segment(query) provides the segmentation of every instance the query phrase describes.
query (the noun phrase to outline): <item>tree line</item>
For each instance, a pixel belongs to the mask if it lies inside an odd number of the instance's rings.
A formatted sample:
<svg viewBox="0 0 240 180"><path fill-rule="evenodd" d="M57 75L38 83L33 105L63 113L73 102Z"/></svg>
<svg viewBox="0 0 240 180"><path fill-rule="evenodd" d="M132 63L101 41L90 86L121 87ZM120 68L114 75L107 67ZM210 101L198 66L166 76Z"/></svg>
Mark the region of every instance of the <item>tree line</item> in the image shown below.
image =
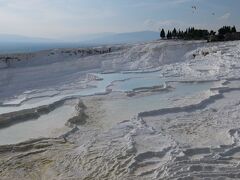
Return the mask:
<svg viewBox="0 0 240 180"><path fill-rule="evenodd" d="M216 32L212 30L210 31L209 31L205 29L196 29L193 27L189 27L191 28L187 28L185 31L180 30L176 30L176 28L175 28L171 31L168 30L166 34L164 29L162 29L160 33L160 37L163 39L176 39L193 40L207 40L211 35L214 36L216 35ZM231 27L232 26L224 26L218 30L218 36L224 36L224 35L229 33L233 33L237 32L235 26Z"/></svg>

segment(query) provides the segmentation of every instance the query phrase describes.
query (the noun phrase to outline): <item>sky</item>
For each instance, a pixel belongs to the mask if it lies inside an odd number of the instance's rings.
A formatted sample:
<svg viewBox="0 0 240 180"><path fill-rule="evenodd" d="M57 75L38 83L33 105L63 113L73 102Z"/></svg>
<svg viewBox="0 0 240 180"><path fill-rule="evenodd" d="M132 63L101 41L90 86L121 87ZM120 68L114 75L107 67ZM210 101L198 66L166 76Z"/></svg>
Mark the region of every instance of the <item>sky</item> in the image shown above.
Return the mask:
<svg viewBox="0 0 240 180"><path fill-rule="evenodd" d="M174 27L184 29L190 26L217 30L221 25L235 25L240 31L240 13L239 9L240 5L240 0L0 0L0 34L15 34L27 36L63 39L91 34L96 34L108 32L115 32L117 33L150 30L157 31L161 28L170 29ZM191 7L196 5L196 9Z"/></svg>

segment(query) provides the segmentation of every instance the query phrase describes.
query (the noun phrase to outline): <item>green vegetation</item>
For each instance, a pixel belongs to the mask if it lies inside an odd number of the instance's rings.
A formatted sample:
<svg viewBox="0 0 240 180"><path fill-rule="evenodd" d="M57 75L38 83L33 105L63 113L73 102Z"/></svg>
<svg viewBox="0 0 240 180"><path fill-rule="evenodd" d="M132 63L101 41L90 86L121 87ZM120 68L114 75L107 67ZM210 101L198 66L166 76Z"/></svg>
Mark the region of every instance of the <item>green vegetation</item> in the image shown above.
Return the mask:
<svg viewBox="0 0 240 180"><path fill-rule="evenodd" d="M165 37L165 33L164 29L162 29L160 35L160 36L163 40Z"/></svg>
<svg viewBox="0 0 240 180"><path fill-rule="evenodd" d="M174 31L168 31L166 36L165 38L165 33L164 29L161 30L160 37L163 39L167 38L168 39L179 39L192 40L192 39L196 40L207 39L210 34L208 31L209 30L196 29L193 27L186 29L185 32L180 30L179 28L178 32L175 27L173 30Z"/></svg>
<svg viewBox="0 0 240 180"><path fill-rule="evenodd" d="M212 30L210 31L209 31L205 29L196 29L193 27L188 28L184 31L180 30L179 28L178 32L175 27L172 31L170 31L168 29L167 35L165 35L165 31L163 28L160 33L160 37L163 39L174 39L193 40L201 40L216 41L235 40L239 40L240 38L235 26L231 27L232 26L224 26L218 30L218 34L216 36L216 32Z"/></svg>
<svg viewBox="0 0 240 180"><path fill-rule="evenodd" d="M220 35L224 35L228 33L235 33L236 31L236 27L234 26L232 27L228 26L224 26L218 30L218 34Z"/></svg>

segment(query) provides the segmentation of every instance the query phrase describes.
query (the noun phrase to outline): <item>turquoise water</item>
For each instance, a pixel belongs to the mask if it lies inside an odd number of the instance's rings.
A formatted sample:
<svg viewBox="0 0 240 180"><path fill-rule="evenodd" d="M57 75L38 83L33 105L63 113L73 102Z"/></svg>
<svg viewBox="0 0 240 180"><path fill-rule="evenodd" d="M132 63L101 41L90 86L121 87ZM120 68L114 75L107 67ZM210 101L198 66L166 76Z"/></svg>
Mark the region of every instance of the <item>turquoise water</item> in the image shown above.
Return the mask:
<svg viewBox="0 0 240 180"><path fill-rule="evenodd" d="M57 137L62 134L62 133L70 130L69 128L65 126L65 124L67 120L75 115L75 108L69 105L65 105L61 107L60 107L48 114L44 115L43 115L37 119L23 122L21 123L16 124L6 128L0 129L0 145L7 144L13 144L28 140L28 139L32 138L47 137Z"/></svg>
<svg viewBox="0 0 240 180"><path fill-rule="evenodd" d="M103 103L103 106L106 111L104 118L102 121L107 121L106 126L110 127L109 128L117 122L121 122L123 120L129 120L140 112L156 110L164 108L169 108L174 106L173 100L174 101L178 99L184 99L186 97L197 95L198 93L209 90L214 84L210 82L206 82L208 83L199 83L195 84L191 83L178 83L174 84L175 88L172 90L168 92L160 92L162 93L152 95L128 98L123 98L108 100Z"/></svg>
<svg viewBox="0 0 240 180"><path fill-rule="evenodd" d="M144 87L148 87L164 85L165 81L165 79L159 77L155 77L147 78L143 77L141 78L134 78L124 81L122 81L114 83L113 90L120 91L130 91L136 88Z"/></svg>
<svg viewBox="0 0 240 180"><path fill-rule="evenodd" d="M12 106L7 102L9 106L1 107L0 108L0 114L17 111L25 109L33 108L41 106L50 104L60 100L64 98L78 96L86 96L93 95L98 93L102 93L106 92L106 88L114 81L119 81L131 78L136 78L132 81L138 81L138 78L152 78L152 77L160 75L160 73L159 72L155 72L153 73L145 73L141 74L137 73L132 73L126 74L122 73L106 74L94 74L104 79L101 81L96 81L89 83L97 87L93 88L79 89L74 89L70 91L66 91L60 92L58 93L60 94L52 97L46 97L40 98L36 96L34 100L34 97L27 101L26 98L21 97L25 102L23 103L19 106ZM11 100L12 102L16 102L20 103L22 101L20 100ZM140 83L137 84L141 85ZM125 82L128 83L128 81ZM132 82L129 83L132 84Z"/></svg>
<svg viewBox="0 0 240 180"><path fill-rule="evenodd" d="M118 122L129 119L141 112L154 110L173 106L173 102L175 99L179 99L196 94L203 91L209 90L214 84L213 82L208 82L204 83L171 83L172 90L158 93L159 94L145 96L118 98L104 100L102 107L105 113L99 121L106 127L111 127ZM107 87L114 82L113 89L115 91L128 91L135 88L153 86L158 85L162 85L166 79L162 78L160 72L156 72L152 73L146 73L138 74L140 73L124 74L120 73L110 74L96 74L104 80L91 82L91 86L95 84L96 88L90 88L81 90L75 89L71 91L61 92L52 97L37 97L24 102L18 106L14 106L0 107L0 113L12 112L24 109L27 109L49 104L60 100L66 98L74 96L78 97L92 95L96 93L101 93L105 92ZM0 144L4 144L20 142L32 138L36 138L42 136L51 136L56 129L66 128L64 124L74 113L74 106L63 106L49 113L50 114L43 115L39 118L17 124L4 129L0 129ZM35 91L30 92L31 97L34 95ZM20 102L16 100L15 102Z"/></svg>
<svg viewBox="0 0 240 180"><path fill-rule="evenodd" d="M70 91L66 91L60 92L56 96L50 97L37 97L27 100L21 96L24 102L18 106L8 106L0 107L0 114L17 111L25 109L33 108L41 106L50 104L65 98L71 97L86 96L93 95L98 93L102 93L106 92L106 88L114 82L112 87L113 91L129 91L135 88L144 87L150 87L154 86L163 85L166 80L171 80L169 79L162 78L160 72L155 72L151 73L133 73L125 74L121 73L107 74L94 74L104 79L100 81L94 81L89 84L96 86L95 88L79 89L74 89ZM209 86L213 83L209 83L189 84L179 83L176 87L175 91L176 96L181 95L188 94L192 92L198 92L204 89L209 89ZM20 101L16 100L12 102L22 102Z"/></svg>

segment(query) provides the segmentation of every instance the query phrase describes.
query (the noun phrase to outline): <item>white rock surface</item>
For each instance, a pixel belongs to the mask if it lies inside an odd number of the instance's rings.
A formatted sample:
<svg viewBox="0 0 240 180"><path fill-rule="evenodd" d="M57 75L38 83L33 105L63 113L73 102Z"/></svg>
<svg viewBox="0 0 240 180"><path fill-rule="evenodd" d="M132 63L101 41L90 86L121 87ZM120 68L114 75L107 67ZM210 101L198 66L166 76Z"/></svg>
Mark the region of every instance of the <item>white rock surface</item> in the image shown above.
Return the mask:
<svg viewBox="0 0 240 180"><path fill-rule="evenodd" d="M11 62L8 68L2 65L0 71L1 85L0 99L6 102L12 97L17 96L19 100L12 100L12 105L26 100L24 95L37 97L49 95L57 96L66 90L70 95L77 90L84 88L86 84L91 85L102 79L91 78L91 82L85 81L84 76L89 72L132 71L145 72L158 70L157 77L171 79L167 84L174 87L168 92L150 92L143 94L139 94L134 97L127 97L124 92L113 92L100 95L81 97L86 108L85 112L88 117L85 124L80 125L66 135L55 139L42 139L14 145L0 146L0 176L6 179L63 179L176 179L240 179L240 167L239 163L240 153L240 58L240 41L217 43L171 41L157 41L148 43L112 47L111 53L85 55L84 50L81 54L74 55L75 50L61 56L61 50L44 51L36 54L26 55L30 59L17 62ZM149 105L139 100L146 98L158 97L159 93L165 97L166 106L156 104L156 109L143 109ZM181 95L178 85L191 84L195 93ZM198 84L212 83L211 87L198 92ZM135 107L127 107L126 103L121 107L123 101ZM113 104L119 105L120 108L112 107ZM11 105L11 103L5 103L5 107ZM102 47L106 50L110 47ZM132 114L128 111L136 111ZM111 75L107 76L111 79Z"/></svg>

